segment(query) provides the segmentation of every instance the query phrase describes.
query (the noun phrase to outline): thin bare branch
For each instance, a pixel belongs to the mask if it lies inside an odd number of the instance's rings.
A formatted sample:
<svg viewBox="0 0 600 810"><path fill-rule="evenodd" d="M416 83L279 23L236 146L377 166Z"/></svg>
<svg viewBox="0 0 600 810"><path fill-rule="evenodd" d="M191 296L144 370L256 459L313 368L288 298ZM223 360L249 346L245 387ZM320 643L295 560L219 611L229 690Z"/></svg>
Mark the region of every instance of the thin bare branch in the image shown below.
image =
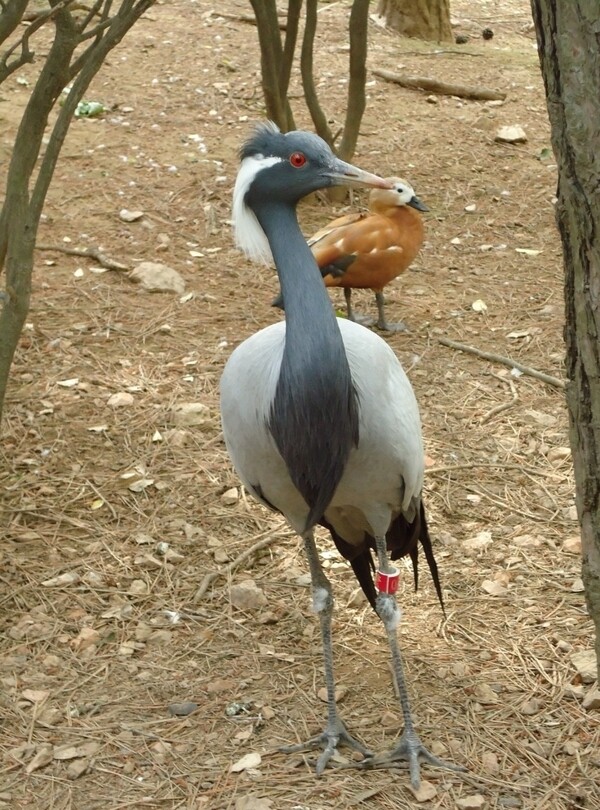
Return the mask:
<svg viewBox="0 0 600 810"><path fill-rule="evenodd" d="M472 354L478 357L516 369L522 373L542 381L547 384L560 389L565 389L566 385L565 381L558 378L536 370L504 356L480 350L474 347L454 341L444 337L439 337L438 342L446 346L463 352Z"/></svg>
<svg viewBox="0 0 600 810"><path fill-rule="evenodd" d="M119 271L129 271L129 266L113 260L100 250L92 247L82 248L73 248L60 245L54 245L42 244L36 243L36 249L42 251L60 252L65 254L94 259L103 267L110 270Z"/></svg>
<svg viewBox="0 0 600 810"><path fill-rule="evenodd" d="M349 59L349 79L347 99L347 109L342 138L338 152L344 160L351 160L355 152L360 126L366 105L365 85L366 81L366 69L369 10L370 0L354 0L351 11L349 25L350 52Z"/></svg>
<svg viewBox="0 0 600 810"><path fill-rule="evenodd" d="M320 105L314 81L313 55L315 38L317 26L317 0L307 0L305 26L301 52L301 74L306 103L317 132L329 145L333 147L333 137L325 115Z"/></svg>
<svg viewBox="0 0 600 810"><path fill-rule="evenodd" d="M29 0L8 0L8 2L2 4L2 12L0 15L0 44L4 42L16 29L21 22Z"/></svg>

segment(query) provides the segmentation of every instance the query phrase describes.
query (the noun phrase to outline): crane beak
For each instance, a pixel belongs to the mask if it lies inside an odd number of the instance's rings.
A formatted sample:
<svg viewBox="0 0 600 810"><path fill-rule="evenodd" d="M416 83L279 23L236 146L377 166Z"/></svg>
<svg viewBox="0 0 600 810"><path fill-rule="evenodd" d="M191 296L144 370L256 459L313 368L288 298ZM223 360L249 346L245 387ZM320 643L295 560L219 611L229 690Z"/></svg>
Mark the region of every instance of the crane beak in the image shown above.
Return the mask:
<svg viewBox="0 0 600 810"><path fill-rule="evenodd" d="M424 204L415 194L408 203L408 205L414 208L419 211L423 212L427 212L430 210L426 204Z"/></svg>
<svg viewBox="0 0 600 810"><path fill-rule="evenodd" d="M333 185L340 185L363 186L385 189L390 189L394 187L392 183L374 174L365 171L353 165L338 159L335 159L326 175L331 178Z"/></svg>

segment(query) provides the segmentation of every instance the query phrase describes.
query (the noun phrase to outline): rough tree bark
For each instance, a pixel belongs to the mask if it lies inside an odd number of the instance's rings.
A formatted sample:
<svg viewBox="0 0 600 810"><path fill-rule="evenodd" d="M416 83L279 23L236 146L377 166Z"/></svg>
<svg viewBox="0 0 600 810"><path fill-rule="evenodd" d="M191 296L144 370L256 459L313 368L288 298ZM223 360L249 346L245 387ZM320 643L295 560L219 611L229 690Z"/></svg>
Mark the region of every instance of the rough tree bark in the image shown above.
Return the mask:
<svg viewBox="0 0 600 810"><path fill-rule="evenodd" d="M386 19L386 25L404 36L430 41L443 42L453 41L453 37L450 22L450 0L379 0L378 14Z"/></svg>
<svg viewBox="0 0 600 810"><path fill-rule="evenodd" d="M96 0L84 14L76 16L68 9L73 0L49 0L50 8L42 13L0 55L0 83L26 63L34 61L33 35L44 24L54 25L54 37L25 109L15 140L7 172L6 191L0 212L0 275L4 272L4 289L0 291L0 420L2 415L11 364L29 308L36 237L45 199L64 140L78 103L109 53L155 0ZM21 0L4 0L0 17L0 47L16 31L27 5ZM72 86L49 132L48 143L41 158L42 145L50 115L61 93L72 81Z"/></svg>
<svg viewBox="0 0 600 810"><path fill-rule="evenodd" d="M570 436L575 470L577 507L581 526L583 558L582 567L588 608L596 627L596 651L600 668L600 258L600 75L600 19L597 0L531 0L552 133L552 142L557 161L559 175L556 216L562 240L565 272L567 392L567 400L570 417Z"/></svg>

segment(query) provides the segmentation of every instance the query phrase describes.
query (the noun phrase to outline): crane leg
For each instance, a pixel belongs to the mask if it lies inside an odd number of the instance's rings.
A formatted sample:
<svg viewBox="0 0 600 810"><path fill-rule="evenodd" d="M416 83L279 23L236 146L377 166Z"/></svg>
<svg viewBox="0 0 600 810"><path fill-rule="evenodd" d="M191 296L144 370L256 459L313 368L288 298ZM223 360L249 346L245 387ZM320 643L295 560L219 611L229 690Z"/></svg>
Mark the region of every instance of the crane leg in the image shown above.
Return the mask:
<svg viewBox="0 0 600 810"><path fill-rule="evenodd" d="M432 765L456 771L466 771L463 767L449 763L432 754L422 743L414 727L400 649L397 638L397 626L401 615L393 594L379 592L376 603L376 609L384 625L388 639L391 654L394 677L397 685L404 722L404 729L396 746L390 751L383 754L379 754L360 763L359 767L370 768L382 768L389 767L400 761L408 761L411 783L416 790L420 784L420 759ZM376 546L379 568L384 574L393 572L388 560L385 538L376 538Z"/></svg>
<svg viewBox="0 0 600 810"><path fill-rule="evenodd" d="M378 328L384 331L401 331L408 332L409 330L407 326L402 321L395 323L388 323L385 316L385 300L383 292L380 290L376 290L375 295L378 313L378 317L377 324Z"/></svg>
<svg viewBox="0 0 600 810"><path fill-rule="evenodd" d="M310 569L313 597L313 606L319 617L321 628L325 677L327 696L327 723L323 732L303 743L287 746L279 749L286 754L323 747L323 751L318 757L316 765L316 774L320 775L335 752L339 744L343 743L360 752L366 757L372 756L371 752L361 743L350 735L339 715L335 699L335 688L331 631L331 619L333 608L333 600L331 586L321 566L312 531L309 531L303 538Z"/></svg>

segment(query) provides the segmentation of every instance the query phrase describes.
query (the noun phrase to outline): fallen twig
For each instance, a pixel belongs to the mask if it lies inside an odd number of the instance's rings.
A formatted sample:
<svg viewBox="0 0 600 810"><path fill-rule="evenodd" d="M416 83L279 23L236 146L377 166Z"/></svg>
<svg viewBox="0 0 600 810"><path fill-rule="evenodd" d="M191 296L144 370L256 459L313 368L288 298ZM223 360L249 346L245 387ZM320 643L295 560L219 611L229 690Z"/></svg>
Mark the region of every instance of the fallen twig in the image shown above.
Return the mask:
<svg viewBox="0 0 600 810"><path fill-rule="evenodd" d="M74 248L57 245L36 244L36 249L43 251L54 251L77 256L94 259L103 267L109 270L120 271L128 271L130 268L126 265L111 259L99 250L93 247L83 248Z"/></svg>
<svg viewBox="0 0 600 810"><path fill-rule="evenodd" d="M262 538L246 549L231 562L222 569L218 571L214 571L205 575L193 598L193 603L196 604L202 599L212 582L219 577L227 575L237 568L237 567L256 552L270 545L278 539L283 527L283 524L268 531Z"/></svg>
<svg viewBox="0 0 600 810"><path fill-rule="evenodd" d="M487 88L452 84L425 77L411 77L381 69L374 69L373 74L392 82L397 83L404 87L445 95L477 100L503 100L507 97L505 93Z"/></svg>
<svg viewBox="0 0 600 810"><path fill-rule="evenodd" d="M542 381L551 386L562 389L566 387L565 381L553 376L544 373L506 357L492 353L483 351L476 348L449 339L444 337L439 337L438 342L446 346L463 352L472 354L478 357L516 369L522 373Z"/></svg>
<svg viewBox="0 0 600 810"><path fill-rule="evenodd" d="M506 379L494 374L494 376L510 386L512 395L512 399L510 401L499 404L488 411L480 420L480 424L484 424L494 416L512 407L518 401L518 396L516 388L512 379Z"/></svg>

